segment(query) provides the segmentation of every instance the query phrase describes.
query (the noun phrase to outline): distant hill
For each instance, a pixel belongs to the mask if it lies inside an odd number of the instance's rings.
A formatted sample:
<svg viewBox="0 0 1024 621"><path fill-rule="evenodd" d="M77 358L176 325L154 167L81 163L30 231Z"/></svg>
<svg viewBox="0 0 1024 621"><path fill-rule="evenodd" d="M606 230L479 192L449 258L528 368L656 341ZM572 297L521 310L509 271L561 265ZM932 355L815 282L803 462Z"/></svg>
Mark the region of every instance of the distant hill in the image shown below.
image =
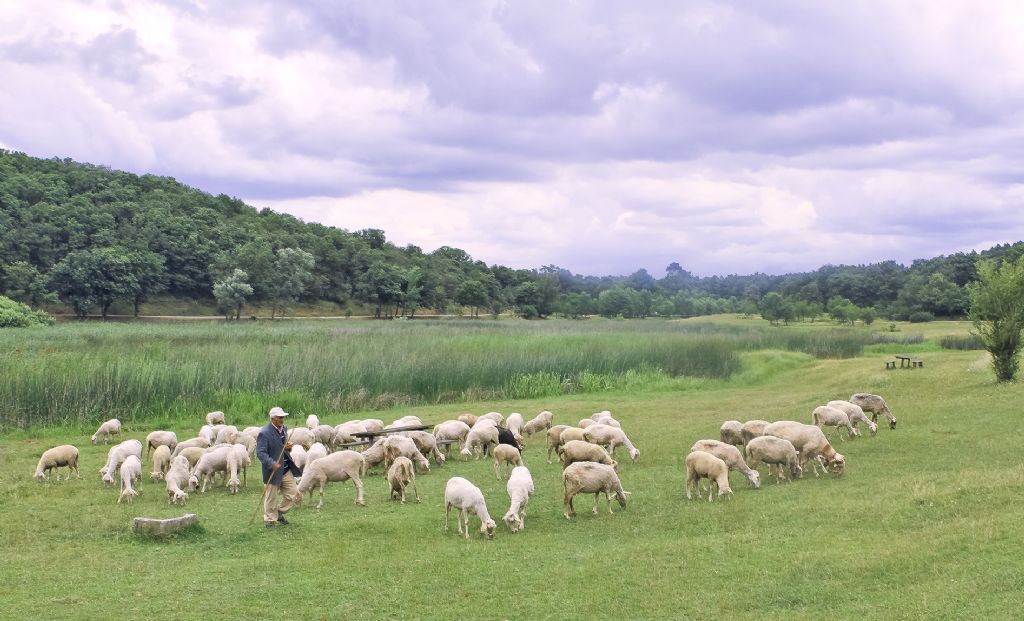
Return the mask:
<svg viewBox="0 0 1024 621"><path fill-rule="evenodd" d="M776 292L785 300L825 306L838 297L860 307L874 307L880 315L907 319L913 312L955 317L966 311L965 285L975 278L974 263L983 256L1021 255L1024 244L1002 245L982 253L957 254L918 261L908 268L891 261L863 266L825 266L813 272L775 276L763 275L696 277L674 262L659 280L642 269L628 276L579 276L551 264L534 270L517 270L476 260L458 248L444 247L427 254L416 246L396 247L378 228L352 232L253 207L225 195L212 195L165 177L138 175L65 159L44 159L0 149L0 293L38 308L62 303L82 314L108 311L115 303L137 307L156 295L227 307L224 286L219 303L214 294L215 283L230 283L239 268L252 292L242 296L246 304L258 303L279 311L298 304L332 303L338 309L390 316L420 312L502 313L510 310L527 317L547 316L557 312L570 316L598 313L627 316L692 315L726 311L748 312L769 293Z"/></svg>

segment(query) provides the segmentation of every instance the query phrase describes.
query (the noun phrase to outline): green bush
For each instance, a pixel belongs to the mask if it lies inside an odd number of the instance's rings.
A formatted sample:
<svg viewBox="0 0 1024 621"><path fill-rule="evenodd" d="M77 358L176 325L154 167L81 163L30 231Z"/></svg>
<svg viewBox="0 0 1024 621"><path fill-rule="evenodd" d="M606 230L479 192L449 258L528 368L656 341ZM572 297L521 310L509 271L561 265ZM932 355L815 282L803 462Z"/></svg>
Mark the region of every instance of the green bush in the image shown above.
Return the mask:
<svg viewBox="0 0 1024 621"><path fill-rule="evenodd" d="M939 344L943 349L964 350L984 350L985 346L980 337L976 335L962 336L947 335L941 338Z"/></svg>
<svg viewBox="0 0 1024 621"><path fill-rule="evenodd" d="M0 296L0 328L45 326L52 325L55 321L53 317L46 313L41 311L34 311L26 305L15 301L4 296Z"/></svg>
<svg viewBox="0 0 1024 621"><path fill-rule="evenodd" d="M911 313L908 318L910 323L921 323L933 321L935 317L932 313L925 311L916 311L918 312Z"/></svg>

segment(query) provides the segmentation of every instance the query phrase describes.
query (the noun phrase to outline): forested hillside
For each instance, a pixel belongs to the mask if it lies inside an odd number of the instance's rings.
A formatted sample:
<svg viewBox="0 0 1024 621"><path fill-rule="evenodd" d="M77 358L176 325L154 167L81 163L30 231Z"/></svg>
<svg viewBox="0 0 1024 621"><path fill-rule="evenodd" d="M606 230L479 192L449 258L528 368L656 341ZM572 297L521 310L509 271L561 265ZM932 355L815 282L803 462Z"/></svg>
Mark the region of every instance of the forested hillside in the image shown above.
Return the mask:
<svg viewBox="0 0 1024 621"><path fill-rule="evenodd" d="M154 294L196 300L240 317L245 304L260 303L278 314L299 303L334 302L339 309L389 316L427 312L486 313L514 312L530 318L560 313L572 317L593 314L630 317L661 315L689 316L722 312L760 313L773 320L785 321L828 313L839 322L880 317L917 320L964 315L968 302L965 285L976 278L975 263L979 257L1024 254L1024 243L999 246L982 253L960 253L914 262L909 268L892 261L860 266L824 266L813 272L772 276L764 274L696 277L675 262L660 279L641 269L628 276L579 276L551 264L535 270L517 270L475 259L458 248L443 247L427 254L415 246L397 247L387 241L383 230L370 229L352 232L253 207L224 195L213 196L165 177L133 174L64 159L46 160L0 149L0 293L36 308L59 309L63 304L81 316L107 312L114 303L128 303L136 309Z"/></svg>

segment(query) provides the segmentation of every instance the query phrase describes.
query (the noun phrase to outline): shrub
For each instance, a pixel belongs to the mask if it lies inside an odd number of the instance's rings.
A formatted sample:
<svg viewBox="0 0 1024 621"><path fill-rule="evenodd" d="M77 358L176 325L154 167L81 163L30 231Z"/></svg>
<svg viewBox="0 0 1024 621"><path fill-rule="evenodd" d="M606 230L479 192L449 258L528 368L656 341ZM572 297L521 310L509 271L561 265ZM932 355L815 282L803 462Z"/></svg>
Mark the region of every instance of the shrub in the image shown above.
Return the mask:
<svg viewBox="0 0 1024 621"><path fill-rule="evenodd" d="M985 350L985 344L979 336L973 334L968 336L960 336L948 335L941 338L939 343L941 347L945 349L966 350Z"/></svg>
<svg viewBox="0 0 1024 621"><path fill-rule="evenodd" d="M4 296L0 296L0 328L15 327L28 327L52 325L55 321L53 317L46 313L41 311L34 311L26 305L15 301Z"/></svg>
<svg viewBox="0 0 1024 621"><path fill-rule="evenodd" d="M908 320L912 323L920 323L933 321L935 318L933 314L929 312L925 311L917 311L910 314Z"/></svg>

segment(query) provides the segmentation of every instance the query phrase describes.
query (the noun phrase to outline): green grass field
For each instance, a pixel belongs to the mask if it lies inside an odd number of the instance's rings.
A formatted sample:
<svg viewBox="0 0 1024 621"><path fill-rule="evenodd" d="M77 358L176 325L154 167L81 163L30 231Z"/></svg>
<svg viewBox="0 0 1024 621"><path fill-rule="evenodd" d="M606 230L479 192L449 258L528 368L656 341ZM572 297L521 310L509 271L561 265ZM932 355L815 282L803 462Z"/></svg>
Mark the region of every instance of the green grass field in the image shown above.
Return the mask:
<svg viewBox="0 0 1024 621"><path fill-rule="evenodd" d="M389 502L379 471L366 477L366 507L355 506L352 484L329 485L323 510L316 512L309 503L291 513L293 526L266 531L258 519L249 524L260 497L258 467L250 471L249 485L235 497L222 488L191 496L186 511L200 514L201 528L175 539L154 542L129 533L133 516L170 517L184 512L167 505L163 485L143 480L143 495L131 506L116 504L117 491L103 488L98 475L107 447L88 444L92 429L81 424L23 428L0 435L0 554L0 580L6 586L0 617L16 619L283 619L715 619L1017 619L1024 590L1022 501L1024 465L1015 444L1022 390L1019 385L996 386L984 352L939 350L928 339L915 354L926 360L924 369L885 371L883 361L906 347L872 345L863 357L822 359L800 352L775 349L741 352L739 369L728 380L676 378L599 392L402 407L387 411L320 416L330 423L373 416L390 420L412 413L433 424L463 412L520 411L528 418L545 408L555 413L555 423L572 423L598 410L611 409L642 454L637 464L620 455L620 478L632 495L626 510L590 515L591 498L577 497L577 519L564 519L559 464L546 464L543 438L533 437L523 455L537 485L523 532L511 535L500 522L509 500L489 461L452 461L418 477L422 504ZM694 440L716 437L724 419L808 420L814 406L861 391L883 394L899 420L899 429L834 445L848 458L843 479L806 477L791 484L765 483L756 491L733 472L734 499L715 503L685 500L682 460ZM443 528L443 487L456 474L480 485L500 529L491 542L474 535L468 542ZM43 449L69 441L81 449L82 480L38 483L30 476ZM187 438L201 425L202 411L191 421L154 411L129 425L123 436L142 439L159 422ZM262 424L261 416L224 409L234 425Z"/></svg>

